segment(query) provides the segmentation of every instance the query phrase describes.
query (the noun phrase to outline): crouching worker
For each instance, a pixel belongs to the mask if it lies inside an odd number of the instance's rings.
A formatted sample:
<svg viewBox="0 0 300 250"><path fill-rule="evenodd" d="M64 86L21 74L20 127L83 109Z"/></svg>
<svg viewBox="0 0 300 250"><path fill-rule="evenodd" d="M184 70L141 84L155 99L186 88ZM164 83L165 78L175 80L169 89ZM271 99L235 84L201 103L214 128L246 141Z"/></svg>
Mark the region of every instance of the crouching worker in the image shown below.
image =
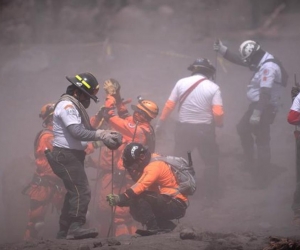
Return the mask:
<svg viewBox="0 0 300 250"><path fill-rule="evenodd" d="M124 167L128 172L135 183L133 186L120 195L110 194L107 196L107 200L110 206L129 206L130 210L130 213L135 220L145 225L147 230L137 230L137 233L143 235L151 235L159 233L172 231L177 226L172 220L182 218L185 214L187 208L188 198L178 191L178 184L172 171L168 164L161 160L153 159L159 155L153 154L146 147L139 143L132 142L126 146L123 152L123 161Z"/></svg>

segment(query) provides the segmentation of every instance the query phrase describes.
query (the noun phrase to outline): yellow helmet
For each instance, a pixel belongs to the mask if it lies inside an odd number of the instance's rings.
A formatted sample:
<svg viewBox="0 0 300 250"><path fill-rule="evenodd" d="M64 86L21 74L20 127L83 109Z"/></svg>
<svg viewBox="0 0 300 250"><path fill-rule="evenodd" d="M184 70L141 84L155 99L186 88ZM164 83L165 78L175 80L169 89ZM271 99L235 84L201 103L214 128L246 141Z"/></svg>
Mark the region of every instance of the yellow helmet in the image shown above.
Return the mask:
<svg viewBox="0 0 300 250"><path fill-rule="evenodd" d="M46 121L49 117L53 115L54 109L55 104L53 103L47 103L49 104L45 104L42 108L40 112L39 117L42 118L42 119L45 123Z"/></svg>
<svg viewBox="0 0 300 250"><path fill-rule="evenodd" d="M138 104L136 105L131 105L132 109L135 111L139 112L141 109L144 112L152 119L156 118L159 112L159 108L158 108L157 104L149 100L142 99L141 97L138 97Z"/></svg>

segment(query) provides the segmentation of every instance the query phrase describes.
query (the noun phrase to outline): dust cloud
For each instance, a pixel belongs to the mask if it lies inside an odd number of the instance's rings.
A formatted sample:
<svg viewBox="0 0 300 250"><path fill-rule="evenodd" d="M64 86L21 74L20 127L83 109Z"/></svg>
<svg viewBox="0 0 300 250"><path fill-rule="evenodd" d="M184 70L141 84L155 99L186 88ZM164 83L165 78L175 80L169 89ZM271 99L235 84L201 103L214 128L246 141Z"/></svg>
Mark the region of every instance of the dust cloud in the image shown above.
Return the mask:
<svg viewBox="0 0 300 250"><path fill-rule="evenodd" d="M205 230L228 232L229 231L251 231L266 234L295 235L300 230L292 225L292 213L291 208L293 191L295 186L295 161L293 129L285 120L291 104L290 92L294 73L299 73L300 52L299 47L300 33L297 27L300 21L298 1L289 1L287 6L264 32L256 32L280 2L269 0L258 6L257 1L239 0L215 1L145 0L119 0L61 1L21 0L7 1L1 0L0 5L0 52L0 82L1 86L0 99L1 114L0 125L1 129L0 174L1 178L0 237L1 242L21 240L25 230L29 205L29 199L21 194L21 190L31 179L35 169L33 161L33 141L42 124L38 115L42 106L49 102L55 102L65 90L68 84L65 77L88 71L94 74L100 83L111 77L117 79L121 84L121 94L125 99L132 98L134 104L138 95L156 101L161 110L176 81L188 75L187 66L198 57L207 57L217 67L217 81L222 91L225 113L225 126L217 131L217 139L220 149L220 179L223 187L224 195L217 208L206 208L202 206L200 195L192 196L186 217L182 219L181 223ZM241 150L235 127L238 121L248 105L246 97L246 86L252 74L249 70L231 64L217 57L212 47L214 40L218 37L231 49L237 51L239 44L246 39L257 39L264 49L275 55L282 61L290 76L290 82L283 95L281 108L272 127L271 139L272 161L276 166L271 173L273 179L266 189L254 189L249 175L239 169L239 158ZM166 154L172 154L173 142L173 121L176 117L175 111L163 138L158 138L157 151ZM57 228L58 215L49 208L47 222L49 226L45 233L45 237L53 237ZM203 164L197 153L193 152L194 163L197 173L197 179L200 184ZM92 104L87 113L94 115L101 105ZM99 96L103 103L104 91L100 91ZM87 169L88 174L93 175L93 170ZM95 182L91 182L92 190Z"/></svg>

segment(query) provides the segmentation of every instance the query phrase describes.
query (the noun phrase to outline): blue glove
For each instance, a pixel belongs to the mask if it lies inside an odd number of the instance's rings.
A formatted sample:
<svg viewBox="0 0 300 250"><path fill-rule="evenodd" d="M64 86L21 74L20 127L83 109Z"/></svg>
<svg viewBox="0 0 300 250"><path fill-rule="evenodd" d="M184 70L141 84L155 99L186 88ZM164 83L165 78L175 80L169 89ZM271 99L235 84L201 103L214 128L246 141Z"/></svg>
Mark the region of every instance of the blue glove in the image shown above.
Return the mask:
<svg viewBox="0 0 300 250"><path fill-rule="evenodd" d="M109 205L112 206L117 206L120 202L120 196L115 194L110 194L106 196L106 201L108 201Z"/></svg>
<svg viewBox="0 0 300 250"><path fill-rule="evenodd" d="M250 121L249 121L251 125L258 125L260 123L261 115L261 111L259 110L254 109L252 114L250 118Z"/></svg>

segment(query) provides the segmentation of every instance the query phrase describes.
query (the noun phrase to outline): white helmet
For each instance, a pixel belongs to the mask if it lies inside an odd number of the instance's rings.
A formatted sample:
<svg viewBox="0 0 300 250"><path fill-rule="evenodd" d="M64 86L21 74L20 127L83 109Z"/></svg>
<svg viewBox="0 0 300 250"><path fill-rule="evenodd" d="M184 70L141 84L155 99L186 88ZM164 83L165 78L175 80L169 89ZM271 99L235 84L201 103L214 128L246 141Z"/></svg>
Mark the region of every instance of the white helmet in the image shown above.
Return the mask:
<svg viewBox="0 0 300 250"><path fill-rule="evenodd" d="M256 42L251 40L246 40L248 41L244 41L240 46L239 51L241 57L244 62L246 62L248 61L250 56L251 56L260 49L260 45Z"/></svg>

